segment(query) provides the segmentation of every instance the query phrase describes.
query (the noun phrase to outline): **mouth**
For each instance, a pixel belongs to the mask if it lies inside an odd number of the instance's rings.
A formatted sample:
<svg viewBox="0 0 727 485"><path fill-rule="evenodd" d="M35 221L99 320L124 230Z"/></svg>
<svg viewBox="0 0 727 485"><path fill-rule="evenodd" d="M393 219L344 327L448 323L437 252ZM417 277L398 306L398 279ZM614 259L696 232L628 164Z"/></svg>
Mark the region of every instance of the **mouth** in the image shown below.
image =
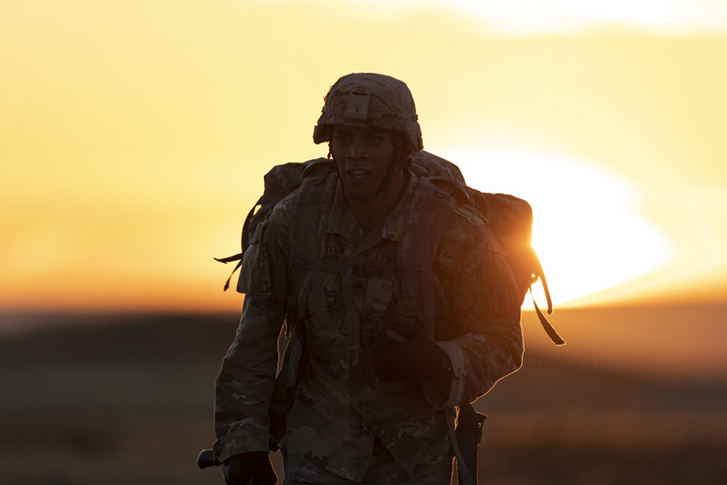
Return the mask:
<svg viewBox="0 0 727 485"><path fill-rule="evenodd" d="M365 179L369 174L370 172L366 170L362 169L349 169L345 171L347 175L352 181L361 181Z"/></svg>

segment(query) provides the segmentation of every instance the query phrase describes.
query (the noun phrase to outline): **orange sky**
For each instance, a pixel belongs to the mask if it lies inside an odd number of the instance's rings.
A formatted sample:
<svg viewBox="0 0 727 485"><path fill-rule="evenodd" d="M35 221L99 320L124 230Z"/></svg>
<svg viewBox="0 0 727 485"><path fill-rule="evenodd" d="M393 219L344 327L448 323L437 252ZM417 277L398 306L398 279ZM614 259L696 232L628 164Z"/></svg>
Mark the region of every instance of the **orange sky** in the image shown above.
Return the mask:
<svg viewBox="0 0 727 485"><path fill-rule="evenodd" d="M417 103L426 149L461 163L470 184L483 190L512 192L531 201L536 215L535 244L543 259L556 302L574 305L644 301L724 300L727 295L727 144L723 135L727 120L727 25L723 10L709 12L709 3L672 0L655 9L638 0L617 10L558 2L535 17L485 1L476 12L467 1L421 9L375 2L369 11L327 2L170 1L29 0L0 4L0 231L0 309L117 309L238 310L241 298L219 291L230 269L211 260L237 251L241 221L262 188L262 176L271 165L325 155L325 148L313 145L311 136L326 90L341 75L355 71L384 72L408 82Z"/></svg>

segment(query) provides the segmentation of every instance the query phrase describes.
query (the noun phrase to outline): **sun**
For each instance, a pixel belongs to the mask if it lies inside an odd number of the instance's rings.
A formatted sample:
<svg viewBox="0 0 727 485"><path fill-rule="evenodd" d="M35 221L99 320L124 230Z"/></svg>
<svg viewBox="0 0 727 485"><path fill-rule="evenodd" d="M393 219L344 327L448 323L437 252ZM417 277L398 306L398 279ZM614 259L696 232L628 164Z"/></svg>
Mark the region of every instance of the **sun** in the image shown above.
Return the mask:
<svg viewBox="0 0 727 485"><path fill-rule="evenodd" d="M673 254L672 246L657 227L639 213L639 190L632 182L593 163L546 154L506 149L459 149L446 151L440 154L459 166L469 185L485 192L505 192L527 200L534 211L533 245L541 258L554 303L573 302L578 299L618 285L655 270L669 261Z"/></svg>

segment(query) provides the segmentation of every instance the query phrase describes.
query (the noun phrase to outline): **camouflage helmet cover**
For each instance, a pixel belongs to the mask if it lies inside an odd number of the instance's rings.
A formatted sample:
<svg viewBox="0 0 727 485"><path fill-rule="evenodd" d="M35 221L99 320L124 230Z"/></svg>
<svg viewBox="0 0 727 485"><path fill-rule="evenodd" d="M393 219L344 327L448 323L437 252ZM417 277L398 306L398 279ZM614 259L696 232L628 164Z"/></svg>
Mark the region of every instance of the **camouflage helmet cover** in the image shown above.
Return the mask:
<svg viewBox="0 0 727 485"><path fill-rule="evenodd" d="M325 103L320 117L314 130L313 138L316 145L330 140L332 127L336 125L357 128L369 128L395 130L404 132L411 150L416 151L423 149L421 131L412 94L405 83L390 76L371 73L353 73L342 77L331 87L325 98Z"/></svg>

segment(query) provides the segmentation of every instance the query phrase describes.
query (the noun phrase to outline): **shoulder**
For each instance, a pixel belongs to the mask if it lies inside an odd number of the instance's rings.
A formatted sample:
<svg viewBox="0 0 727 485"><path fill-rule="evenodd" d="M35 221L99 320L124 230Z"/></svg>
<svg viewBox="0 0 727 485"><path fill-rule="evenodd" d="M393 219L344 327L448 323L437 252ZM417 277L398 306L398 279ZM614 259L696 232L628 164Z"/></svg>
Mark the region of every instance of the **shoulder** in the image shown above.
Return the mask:
<svg viewBox="0 0 727 485"><path fill-rule="evenodd" d="M459 203L454 208L452 214L452 220L456 221L456 224L473 229L475 229L486 225L484 218L480 212L479 212L471 206Z"/></svg>
<svg viewBox="0 0 727 485"><path fill-rule="evenodd" d="M300 195L300 189L298 188L283 198L275 205L266 219L265 224L269 227L274 225L279 226L287 226L290 222L293 219Z"/></svg>
<svg viewBox="0 0 727 485"><path fill-rule="evenodd" d="M318 166L320 170L305 174L302 178L299 185L279 201L275 205L267 216L264 224L267 231L273 231L288 234L300 214L301 203L318 203L320 199L328 200L335 191L336 177L331 176L336 172L328 169L329 164L322 163Z"/></svg>
<svg viewBox="0 0 727 485"><path fill-rule="evenodd" d="M469 251L482 252L500 252L500 247L497 238L482 215L475 209L467 205L458 204L454 208L443 232L440 247L447 249L451 252L460 251L463 256L467 256Z"/></svg>
<svg viewBox="0 0 727 485"><path fill-rule="evenodd" d="M483 214L470 204L459 200L453 196L451 192L424 178L423 188L429 186L426 191L429 195L429 204L434 201L439 204L452 207L445 225L440 227L442 231L438 238L440 248L445 248L451 252L462 251L469 247L475 247L489 251L496 252L500 250L497 239Z"/></svg>

